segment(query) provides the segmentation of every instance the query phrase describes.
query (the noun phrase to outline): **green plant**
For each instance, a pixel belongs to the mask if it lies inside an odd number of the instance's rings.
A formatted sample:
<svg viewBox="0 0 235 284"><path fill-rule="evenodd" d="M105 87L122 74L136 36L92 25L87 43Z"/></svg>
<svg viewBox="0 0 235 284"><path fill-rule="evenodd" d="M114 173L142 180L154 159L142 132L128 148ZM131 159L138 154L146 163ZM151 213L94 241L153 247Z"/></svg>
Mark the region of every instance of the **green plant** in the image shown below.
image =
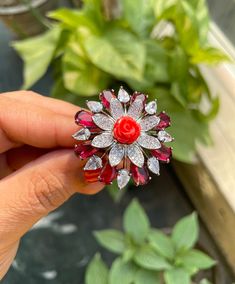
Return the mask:
<svg viewBox="0 0 235 284"><path fill-rule="evenodd" d="M18 51L24 61L24 88L29 88L44 75L50 63L54 66L55 81L52 96L84 105L85 96L95 96L103 89L122 84L131 90L136 90L148 93L150 97L159 99L159 111L166 109L171 116L173 123L170 133L175 137L174 150L174 157L182 161L191 162L194 158L196 143L199 141L207 145L211 144L211 140L208 127L209 121L214 118L218 111L219 105L219 98L212 96L197 64L215 64L228 59L225 55L217 49L209 45L207 38L209 27L209 18L205 0L119 0L123 11L114 19L107 19L102 8L102 0L84 0L82 10L59 9L50 13L49 17L57 21L47 32L40 36L13 44L14 48ZM202 107L206 101L208 112L206 113ZM164 32L170 28L172 33Z"/></svg>
<svg viewBox="0 0 235 284"><path fill-rule="evenodd" d="M194 248L198 240L199 228L197 217L195 213L185 217L176 223L172 231L171 235L166 234L159 230L150 227L150 223L146 214L140 205L137 200L133 200L125 211L123 221L124 232L118 231L113 229L109 229L95 232L94 235L99 244L108 250L120 256L113 261L110 272L98 253L93 259L87 268L86 277L86 284L144 284L159 284L163 283L170 284L190 284L194 275L201 270L210 268L215 265L215 261L201 251ZM208 280L204 279L199 284L209 284Z"/></svg>

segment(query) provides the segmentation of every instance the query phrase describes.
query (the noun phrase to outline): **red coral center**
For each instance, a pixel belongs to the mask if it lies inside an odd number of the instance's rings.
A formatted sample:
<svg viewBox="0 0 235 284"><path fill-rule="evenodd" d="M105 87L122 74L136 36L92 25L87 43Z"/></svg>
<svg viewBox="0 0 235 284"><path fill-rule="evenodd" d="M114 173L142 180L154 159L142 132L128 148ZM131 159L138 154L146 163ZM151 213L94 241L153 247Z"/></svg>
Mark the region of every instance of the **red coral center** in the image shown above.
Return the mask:
<svg viewBox="0 0 235 284"><path fill-rule="evenodd" d="M136 141L139 136L140 136L141 128L139 124L132 118L128 116L123 116L117 120L114 126L113 131L114 138L120 143L125 144L131 144L135 141Z"/></svg>

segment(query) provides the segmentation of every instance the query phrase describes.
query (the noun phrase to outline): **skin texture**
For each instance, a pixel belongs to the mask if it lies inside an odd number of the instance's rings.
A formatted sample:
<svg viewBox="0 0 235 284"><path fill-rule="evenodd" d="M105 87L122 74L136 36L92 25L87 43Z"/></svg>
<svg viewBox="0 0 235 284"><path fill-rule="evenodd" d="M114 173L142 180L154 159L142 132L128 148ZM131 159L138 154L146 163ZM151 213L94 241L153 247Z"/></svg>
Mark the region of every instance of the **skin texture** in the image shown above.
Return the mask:
<svg viewBox="0 0 235 284"><path fill-rule="evenodd" d="M78 107L68 103L39 95L30 91L20 91L0 94L0 281L9 268L16 254L20 239L38 220L61 205L73 195L77 192L84 194L94 194L103 189L103 183L97 183L87 184L84 180L82 169L84 162L80 161L74 154L72 148L75 142L70 136L77 131L78 127L73 123L74 119L74 114L79 110Z"/></svg>

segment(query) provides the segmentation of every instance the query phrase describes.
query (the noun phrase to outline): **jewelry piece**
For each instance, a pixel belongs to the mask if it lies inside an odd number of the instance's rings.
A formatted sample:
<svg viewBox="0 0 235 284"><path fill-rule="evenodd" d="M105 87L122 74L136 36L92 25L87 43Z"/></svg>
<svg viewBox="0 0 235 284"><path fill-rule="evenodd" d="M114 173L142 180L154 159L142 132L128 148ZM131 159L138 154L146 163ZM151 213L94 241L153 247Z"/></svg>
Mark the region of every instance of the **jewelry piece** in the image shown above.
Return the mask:
<svg viewBox="0 0 235 284"><path fill-rule="evenodd" d="M174 139L164 129L170 126L170 117L164 112L157 114L157 101L151 101L147 103L147 95L136 91L131 97L121 86L117 96L117 98L113 90L105 90L100 93L100 102L94 101L87 101L87 105L90 111L82 110L75 114L75 123L82 127L72 137L79 142L75 147L75 153L81 159L87 159L84 169L84 173L85 179L89 182L93 182L100 181L106 184L110 184L115 178L120 189L126 186L131 177L136 185L144 185L150 180L149 171L155 174L159 175L160 170L159 165L159 161L169 163L172 153L172 148L164 145L164 143L170 142Z"/></svg>

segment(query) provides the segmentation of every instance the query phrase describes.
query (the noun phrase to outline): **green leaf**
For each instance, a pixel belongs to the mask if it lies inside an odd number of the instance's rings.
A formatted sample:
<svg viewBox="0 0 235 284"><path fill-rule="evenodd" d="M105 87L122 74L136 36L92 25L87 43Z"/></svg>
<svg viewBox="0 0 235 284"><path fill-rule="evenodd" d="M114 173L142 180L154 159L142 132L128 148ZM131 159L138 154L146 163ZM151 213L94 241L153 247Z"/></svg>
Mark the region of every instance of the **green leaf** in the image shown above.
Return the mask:
<svg viewBox="0 0 235 284"><path fill-rule="evenodd" d="M156 253L151 247L142 247L135 253L134 258L135 263L142 267L146 269L158 271L171 268L170 264L161 256Z"/></svg>
<svg viewBox="0 0 235 284"><path fill-rule="evenodd" d="M187 252L183 255L179 257L182 262L182 265L186 268L190 268L190 267L198 269L206 269L210 268L216 264L216 263L214 260L204 253L198 250L194 249Z"/></svg>
<svg viewBox="0 0 235 284"><path fill-rule="evenodd" d="M140 242L140 243L144 241L148 233L150 228L150 224L147 216L145 212L138 201L135 198L130 204L126 210L124 214L124 218L123 223L124 221L124 228L127 233L130 234L135 241Z"/></svg>
<svg viewBox="0 0 235 284"><path fill-rule="evenodd" d="M133 259L134 255L136 251L136 249L133 245L129 244L129 245L124 252L122 256L122 260L125 262L127 262Z"/></svg>
<svg viewBox="0 0 235 284"><path fill-rule="evenodd" d="M22 58L24 62L24 80L23 89L27 89L31 87L35 83L44 75L48 68L53 58L55 50L56 50L60 35L61 31L58 26L54 26L53 28L41 35L28 39L22 41L14 42L13 45L14 49L19 53Z"/></svg>
<svg viewBox="0 0 235 284"><path fill-rule="evenodd" d="M90 36L85 39L83 43L87 54L92 63L102 70L120 79L130 78L140 80L142 77L145 61L145 50L144 46L136 37L126 30L122 29L115 29L113 28L106 32L104 36Z"/></svg>
<svg viewBox="0 0 235 284"><path fill-rule="evenodd" d="M206 279L202 279L199 284L213 284L208 280Z"/></svg>
<svg viewBox="0 0 235 284"><path fill-rule="evenodd" d="M159 18L171 7L176 4L178 0L157 0L159 1L154 1L154 11L157 18Z"/></svg>
<svg viewBox="0 0 235 284"><path fill-rule="evenodd" d="M108 269L102 260L99 254L96 254L90 263L86 271L85 279L85 283L88 284L95 284L93 283L100 284L108 284Z"/></svg>
<svg viewBox="0 0 235 284"><path fill-rule="evenodd" d="M173 229L172 235L172 239L178 251L182 251L187 250L193 247L196 243L198 239L199 233L199 226L197 217L196 213L192 213L192 214L183 218L179 221L176 224Z"/></svg>
<svg viewBox="0 0 235 284"><path fill-rule="evenodd" d="M154 248L157 253L166 258L171 260L173 259L175 255L175 251L174 244L170 238L171 237L169 237L159 230L153 229L155 230L152 230L148 237L149 242L150 246Z"/></svg>
<svg viewBox="0 0 235 284"><path fill-rule="evenodd" d="M136 272L137 274L137 269L138 269L136 265L130 262L123 262L121 258L117 258L112 265L110 272L109 279L109 284L132 284L135 278ZM95 281L93 284L96 283Z"/></svg>
<svg viewBox="0 0 235 284"><path fill-rule="evenodd" d="M97 68L91 63L87 59L82 48L79 43L77 37L73 37L65 50L65 53L62 60L63 68L63 76L64 84L67 89L73 93L80 95L87 96L91 96L96 94L100 92L100 90L105 89L109 81L109 77L103 72Z"/></svg>
<svg viewBox="0 0 235 284"><path fill-rule="evenodd" d="M202 63L207 64L214 65L220 63L224 61L230 61L230 58L224 53L220 50L216 48L212 47L206 47L208 48L199 49L191 55L191 63L196 64Z"/></svg>
<svg viewBox="0 0 235 284"><path fill-rule="evenodd" d="M161 284L160 274L158 272L146 270L144 269L142 269L138 271L136 275L135 282L133 283L138 284L145 284L143 283L150 284Z"/></svg>
<svg viewBox="0 0 235 284"><path fill-rule="evenodd" d="M119 231L111 229L106 229L108 230L97 231L94 233L95 237L99 244L110 251L114 253L120 254L124 252L125 250L125 242L123 233Z"/></svg>
<svg viewBox="0 0 235 284"><path fill-rule="evenodd" d="M191 283L189 274L185 271L181 269L173 269L164 272L164 277L166 284L189 284Z"/></svg>

